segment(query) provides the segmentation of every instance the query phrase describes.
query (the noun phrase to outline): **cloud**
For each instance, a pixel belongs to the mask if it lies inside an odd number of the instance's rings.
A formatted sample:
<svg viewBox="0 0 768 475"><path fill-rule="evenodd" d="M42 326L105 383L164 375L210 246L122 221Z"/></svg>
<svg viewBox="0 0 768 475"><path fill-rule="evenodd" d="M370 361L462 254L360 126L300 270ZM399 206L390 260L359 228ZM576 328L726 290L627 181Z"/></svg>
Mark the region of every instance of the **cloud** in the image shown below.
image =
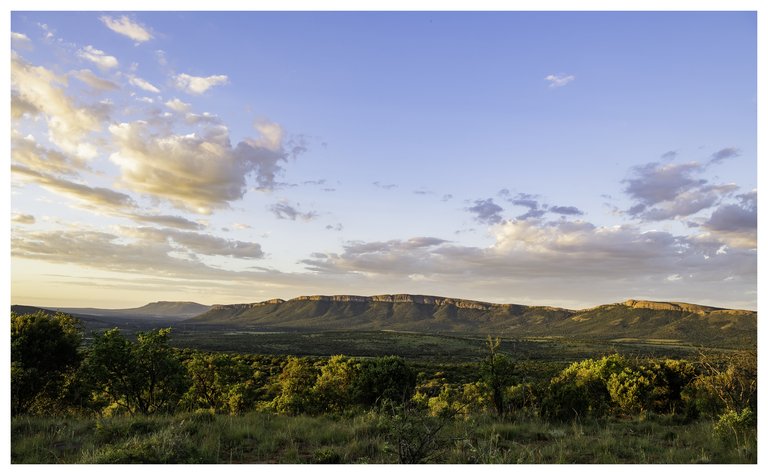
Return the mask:
<svg viewBox="0 0 768 475"><path fill-rule="evenodd" d="M549 86L551 88L557 88L562 87L566 85L575 80L575 76L571 75L567 75L561 74L555 75L551 74L543 78L550 83Z"/></svg>
<svg viewBox="0 0 768 475"><path fill-rule="evenodd" d="M419 275L441 288L474 289L485 292L500 292L504 295L534 296L540 302L570 298L581 300L585 294L601 303L618 301L638 295L654 295L658 298L685 298L695 302L710 299L713 291L722 299L745 300L744 289L755 283L757 266L755 250L736 249L718 254L723 242L712 238L681 236L659 231L644 231L635 226L598 226L582 221L543 222L539 220L512 220L493 227L495 242L487 247L459 246L436 239L427 246L409 246L407 241L345 243L342 253L321 252L302 262L309 270L327 275L343 274L377 283L404 282L411 286L411 275ZM685 276L673 290L663 287L653 292L654 287L672 274ZM740 283L723 284L723 279L733 275L740 275ZM557 297L552 294L552 288L557 288Z"/></svg>
<svg viewBox="0 0 768 475"><path fill-rule="evenodd" d="M125 36L139 43L146 42L153 38L152 34L142 25L133 21L126 16L122 16L119 18L114 18L105 14L99 18L101 22L111 30L117 33Z"/></svg>
<svg viewBox="0 0 768 475"><path fill-rule="evenodd" d="M206 77L197 77L182 73L174 77L175 81L176 87L190 94L196 95L200 95L206 92L210 88L219 85L223 85L228 83L228 77L225 75L214 75Z"/></svg>
<svg viewBox="0 0 768 475"><path fill-rule="evenodd" d="M661 164L654 162L635 167L631 171L633 177L623 181L627 184L625 191L630 197L644 205L650 206L665 201L673 200L682 192L704 184L707 180L699 179L694 179L691 175L702 171L703 167L695 162L680 164Z"/></svg>
<svg viewBox="0 0 768 475"><path fill-rule="evenodd" d="M678 152L674 150L670 151L668 151L661 155L661 158L665 160L671 160L675 159L678 155Z"/></svg>
<svg viewBox="0 0 768 475"><path fill-rule="evenodd" d="M695 175L703 172L705 167L695 162L680 164L661 164L653 162L632 169L633 177L624 181L627 185L624 191L636 202L627 211L628 215L647 221L659 221L690 216L717 205L725 198L737 190L738 186L731 184L711 185L704 179L696 178Z"/></svg>
<svg viewBox="0 0 768 475"><path fill-rule="evenodd" d="M164 103L169 108L175 111L180 113L184 113L188 112L191 107L191 104L183 102L177 98L175 98Z"/></svg>
<svg viewBox="0 0 768 475"><path fill-rule="evenodd" d="M293 220L300 219L305 221L309 221L317 217L317 213L313 211L302 213L296 207L292 206L285 202L281 202L272 205L269 210L274 214L276 218L280 219Z"/></svg>
<svg viewBox="0 0 768 475"><path fill-rule="evenodd" d="M135 76L131 76L129 80L130 84L131 84L139 88L148 92L155 93L160 93L160 91L157 87L145 80L141 78Z"/></svg>
<svg viewBox="0 0 768 475"><path fill-rule="evenodd" d="M97 49L90 45L88 45L77 52L77 56L92 62L101 68L106 69L117 67L119 63L117 59L113 56L108 55L102 51Z"/></svg>
<svg viewBox="0 0 768 475"><path fill-rule="evenodd" d="M503 208L493 202L492 198L484 200L475 200L474 206L465 209L476 215L474 219L478 222L488 224L496 224L502 221L503 217L499 214L503 211Z"/></svg>
<svg viewBox="0 0 768 475"><path fill-rule="evenodd" d="M34 216L33 215L25 214L13 214L12 217L12 222L20 224L35 224L36 220Z"/></svg>
<svg viewBox="0 0 768 475"><path fill-rule="evenodd" d="M752 249L756 249L757 245L757 190L736 196L741 203L723 204L717 208L702 226L733 247Z"/></svg>
<svg viewBox="0 0 768 475"><path fill-rule="evenodd" d="M17 56L12 56L11 63L12 107L12 117L17 118L27 115L32 117L43 116L48 127L48 139L68 153L73 153L84 159L91 159L96 154L86 140L86 135L100 130L103 117L103 110L96 107L79 107L66 95L60 86L66 84L66 78L56 75L46 68L33 66Z"/></svg>
<svg viewBox="0 0 768 475"><path fill-rule="evenodd" d="M221 125L206 127L193 134L182 135L153 133L148 123L143 121L111 125L109 129L117 150L109 157L121 170L121 183L134 191L165 200L179 208L205 214L209 214L213 208L228 208L229 202L241 199L246 191L247 179L253 175L260 189L272 189L275 185L275 176L281 169L278 162L287 160L289 154L284 150L281 137L276 137L274 132L256 139L247 139L232 147L228 129Z"/></svg>
<svg viewBox="0 0 768 475"><path fill-rule="evenodd" d="M199 223L198 223L179 216L165 215L152 215L137 213L131 213L124 215L136 222L149 223L172 227L180 229L197 230L203 229L205 227Z"/></svg>
<svg viewBox="0 0 768 475"><path fill-rule="evenodd" d="M64 175L75 175L77 170L87 169L87 165L81 160L55 150L48 149L39 145L32 136L27 136L23 137L16 132L12 132L11 137L11 159L14 164L19 165L45 173L52 173Z"/></svg>
<svg viewBox="0 0 768 475"><path fill-rule="evenodd" d="M111 208L133 207L137 206L131 197L123 193L117 192L107 188L97 187L92 187L42 173L30 169L25 167L13 165L11 169L15 176L19 176L28 181L33 182L50 191L73 198L88 205L97 206L103 206Z"/></svg>
<svg viewBox="0 0 768 475"><path fill-rule="evenodd" d="M573 206L552 206L548 208L549 212L562 215L579 216L585 214L580 210Z"/></svg>
<svg viewBox="0 0 768 475"><path fill-rule="evenodd" d="M716 164L726 160L732 158L736 157L740 155L740 150L734 147L728 147L720 150L712 154L708 164Z"/></svg>
<svg viewBox="0 0 768 475"><path fill-rule="evenodd" d="M87 69L69 72L71 76L85 83L93 89L100 91L118 90L120 86L110 81L97 76L91 71Z"/></svg>
<svg viewBox="0 0 768 475"><path fill-rule="evenodd" d="M12 30L11 35L11 40L12 42L25 43L29 43L30 39L25 34L21 33L13 32Z"/></svg>
<svg viewBox="0 0 768 475"><path fill-rule="evenodd" d="M372 183L375 186L382 189L389 190L396 188L397 188L397 184L384 184L378 181L376 181Z"/></svg>
<svg viewBox="0 0 768 475"><path fill-rule="evenodd" d="M225 256L246 259L259 259L265 257L260 245L256 243L225 239L207 234L169 229L159 229L146 227L138 228L129 228L125 227L122 229L124 236L137 237L143 241L151 241L159 243L166 243L182 248L187 251L208 256Z"/></svg>

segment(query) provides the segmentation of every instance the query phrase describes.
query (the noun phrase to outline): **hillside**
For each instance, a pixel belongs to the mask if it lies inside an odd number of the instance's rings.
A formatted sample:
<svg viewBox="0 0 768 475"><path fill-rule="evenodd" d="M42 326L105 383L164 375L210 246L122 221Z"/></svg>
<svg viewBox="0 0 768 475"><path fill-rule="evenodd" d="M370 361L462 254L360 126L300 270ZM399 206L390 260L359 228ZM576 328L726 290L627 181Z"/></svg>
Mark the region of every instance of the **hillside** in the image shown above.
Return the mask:
<svg viewBox="0 0 768 475"><path fill-rule="evenodd" d="M657 302L633 300L581 310L573 310L551 307L498 304L440 297L401 294L365 297L348 295L328 296L305 296L285 301L278 299L249 304L215 305L202 314L185 321L189 323L241 326L266 330L328 331L333 330L384 330L438 333L488 333L510 337L560 337L631 341L658 340L691 344L730 347L756 347L756 311L722 309L677 302Z"/></svg>
<svg viewBox="0 0 768 475"><path fill-rule="evenodd" d="M185 319L195 316L208 311L211 307L193 302L182 302L160 301L147 304L139 308L117 309L81 308L66 308L46 307L46 309L60 311L72 314L113 317L127 317L134 318L141 317L165 319L170 320L174 319L178 320Z"/></svg>

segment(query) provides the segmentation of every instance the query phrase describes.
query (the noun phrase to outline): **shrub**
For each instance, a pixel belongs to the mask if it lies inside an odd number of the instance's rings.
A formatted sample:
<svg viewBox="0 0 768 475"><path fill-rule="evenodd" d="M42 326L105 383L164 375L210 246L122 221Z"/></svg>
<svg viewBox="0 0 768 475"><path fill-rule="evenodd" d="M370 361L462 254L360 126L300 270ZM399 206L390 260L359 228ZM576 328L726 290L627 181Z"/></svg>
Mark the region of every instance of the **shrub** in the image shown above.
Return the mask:
<svg viewBox="0 0 768 475"><path fill-rule="evenodd" d="M415 390L416 374L401 357L393 356L386 356L362 361L351 385L353 400L357 402L368 406L382 404L386 401L402 402L409 400Z"/></svg>

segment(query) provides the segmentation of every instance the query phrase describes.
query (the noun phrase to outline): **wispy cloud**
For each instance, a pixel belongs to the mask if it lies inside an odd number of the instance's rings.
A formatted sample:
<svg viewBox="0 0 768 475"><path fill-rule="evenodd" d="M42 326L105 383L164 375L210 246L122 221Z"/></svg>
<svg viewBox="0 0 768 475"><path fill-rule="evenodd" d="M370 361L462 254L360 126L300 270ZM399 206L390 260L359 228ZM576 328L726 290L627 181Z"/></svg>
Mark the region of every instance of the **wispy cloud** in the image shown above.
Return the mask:
<svg viewBox="0 0 768 475"><path fill-rule="evenodd" d="M111 91L118 90L119 86L113 82L98 76L88 69L84 69L82 70L69 72L71 76L83 82L95 90L102 91Z"/></svg>
<svg viewBox="0 0 768 475"><path fill-rule="evenodd" d="M731 158L738 157L742 151L734 147L728 147L720 150L712 154L708 164L716 164Z"/></svg>
<svg viewBox="0 0 768 475"><path fill-rule="evenodd" d="M160 93L160 90L155 86L149 82L139 77L131 76L129 80L130 84L131 84L139 88L148 92L155 93Z"/></svg>
<svg viewBox="0 0 768 475"><path fill-rule="evenodd" d="M13 214L12 218L12 222L19 224L35 224L36 220L34 216L33 215L25 214Z"/></svg>
<svg viewBox="0 0 768 475"><path fill-rule="evenodd" d="M549 82L549 88L557 88L565 86L576 79L574 75L556 74L551 74L543 78Z"/></svg>
<svg viewBox="0 0 768 475"><path fill-rule="evenodd" d="M125 16L114 18L105 14L99 18L101 22L111 30L117 33L127 37L139 43L145 42L150 40L154 37L147 28Z"/></svg>
<svg viewBox="0 0 768 475"><path fill-rule="evenodd" d="M304 221L310 221L318 216L316 211L302 212L298 209L298 205L294 206L284 201L279 203L274 204L269 208L276 218L296 221L294 220L300 219Z"/></svg>

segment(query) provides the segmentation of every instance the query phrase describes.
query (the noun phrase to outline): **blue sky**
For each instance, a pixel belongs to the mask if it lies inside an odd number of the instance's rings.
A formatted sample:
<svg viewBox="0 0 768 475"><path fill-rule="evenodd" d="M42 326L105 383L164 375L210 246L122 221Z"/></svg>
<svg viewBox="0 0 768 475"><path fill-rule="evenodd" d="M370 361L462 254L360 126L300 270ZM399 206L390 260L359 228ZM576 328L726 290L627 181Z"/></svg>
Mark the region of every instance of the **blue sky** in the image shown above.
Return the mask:
<svg viewBox="0 0 768 475"><path fill-rule="evenodd" d="M248 302L310 294L422 293L500 302L584 307L634 297L756 309L757 87L755 12L15 12L11 13L11 210L12 302L43 305L122 307L158 300L192 300L207 304Z"/></svg>

